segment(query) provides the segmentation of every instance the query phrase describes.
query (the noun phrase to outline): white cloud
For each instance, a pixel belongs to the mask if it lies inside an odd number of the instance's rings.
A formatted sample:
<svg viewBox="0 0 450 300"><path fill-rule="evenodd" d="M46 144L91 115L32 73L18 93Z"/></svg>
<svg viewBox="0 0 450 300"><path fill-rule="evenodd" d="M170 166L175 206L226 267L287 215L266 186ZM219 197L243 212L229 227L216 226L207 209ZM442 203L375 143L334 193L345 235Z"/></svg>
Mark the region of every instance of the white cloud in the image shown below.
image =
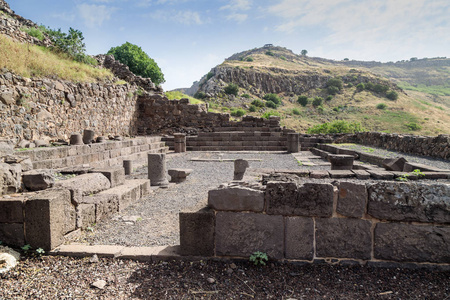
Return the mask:
<svg viewBox="0 0 450 300"><path fill-rule="evenodd" d="M180 23L186 25L200 25L204 23L200 16L198 12L188 10L184 11L170 11L158 10L148 15L150 18L166 22L173 22Z"/></svg>
<svg viewBox="0 0 450 300"><path fill-rule="evenodd" d="M227 15L227 20L235 21L236 22L240 23L244 22L247 19L248 15L246 14L234 13Z"/></svg>
<svg viewBox="0 0 450 300"><path fill-rule="evenodd" d="M104 5L86 4L81 4L76 6L79 14L84 21L87 27L97 27L102 25L104 21L110 20L112 13L117 9L110 7Z"/></svg>
<svg viewBox="0 0 450 300"><path fill-rule="evenodd" d="M235 11L244 10L248 10L250 9L252 4L252 0L230 0L230 3L227 5L221 7L220 10L230 10Z"/></svg>
<svg viewBox="0 0 450 300"><path fill-rule="evenodd" d="M328 0L317 1L311 0L281 0L278 4L268 7L267 12L280 18L276 30L290 34L296 34L299 30L310 31L318 29L326 33L322 40L325 46L332 47L341 45L348 49L355 48L355 55L362 51L366 54L370 53L376 55L375 51L396 52L403 53L412 49L429 48L428 44L436 46L436 41L442 41L450 42L450 23L448 17L450 13L450 6L447 0L417 0L413 1L405 0ZM317 35L317 39L322 37Z"/></svg>

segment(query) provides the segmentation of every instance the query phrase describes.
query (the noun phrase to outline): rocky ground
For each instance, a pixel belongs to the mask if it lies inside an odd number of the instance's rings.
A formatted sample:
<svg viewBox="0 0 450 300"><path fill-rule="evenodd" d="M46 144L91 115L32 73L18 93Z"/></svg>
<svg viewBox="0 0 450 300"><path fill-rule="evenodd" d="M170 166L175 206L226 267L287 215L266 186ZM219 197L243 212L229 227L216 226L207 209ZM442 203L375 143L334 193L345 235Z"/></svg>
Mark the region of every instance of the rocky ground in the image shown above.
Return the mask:
<svg viewBox="0 0 450 300"><path fill-rule="evenodd" d="M45 256L41 258L24 258L16 268L0 275L0 300L13 299L450 299L450 271L423 269L408 269L320 264L295 265L270 262L267 266L257 267L246 261L208 261L186 262L180 261L140 262L110 258L77 258ZM132 246L171 245L179 244L178 229L178 212L185 209L195 209L206 205L207 191L233 178L233 164L230 160L237 158L250 159L250 168L293 169L301 167L291 154L275 154L253 153L242 154L224 153L199 153L191 152L182 155L168 154L168 167L192 168L193 172L184 183L172 185L167 189L156 189L153 195L136 203L110 220L96 225L82 233L75 241L91 244L116 244ZM146 178L146 167L137 169L133 176ZM438 167L450 169L450 162L440 161ZM313 169L328 167L324 165L309 167ZM428 163L422 158L417 158L422 163Z"/></svg>
<svg viewBox="0 0 450 300"><path fill-rule="evenodd" d="M0 274L0 300L41 299L437 299L441 300L450 299L450 272L442 272L426 270L416 270L362 266L340 266L324 264L300 265L270 263L266 266L256 267L247 262L217 262L211 261L189 262L179 261L146 263L127 260L104 259L94 260L90 258L79 259L64 257L43 257L42 259L34 258L25 260L12 271L6 274Z"/></svg>

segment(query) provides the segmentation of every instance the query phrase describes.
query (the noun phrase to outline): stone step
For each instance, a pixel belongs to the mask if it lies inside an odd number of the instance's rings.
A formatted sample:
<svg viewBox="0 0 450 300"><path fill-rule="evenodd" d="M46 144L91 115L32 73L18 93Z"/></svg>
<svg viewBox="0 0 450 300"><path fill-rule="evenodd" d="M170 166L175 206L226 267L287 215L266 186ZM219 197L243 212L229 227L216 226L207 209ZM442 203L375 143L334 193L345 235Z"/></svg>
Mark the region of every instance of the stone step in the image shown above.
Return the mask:
<svg viewBox="0 0 450 300"><path fill-rule="evenodd" d="M189 151L286 151L288 147L284 146L188 146L187 149Z"/></svg>
<svg viewBox="0 0 450 300"><path fill-rule="evenodd" d="M119 211L123 211L127 207L134 202L151 193L150 184L150 180L146 179L135 179L131 180L126 180L124 184L101 192L100 191L99 195L117 195L119 202L119 208L118 206Z"/></svg>

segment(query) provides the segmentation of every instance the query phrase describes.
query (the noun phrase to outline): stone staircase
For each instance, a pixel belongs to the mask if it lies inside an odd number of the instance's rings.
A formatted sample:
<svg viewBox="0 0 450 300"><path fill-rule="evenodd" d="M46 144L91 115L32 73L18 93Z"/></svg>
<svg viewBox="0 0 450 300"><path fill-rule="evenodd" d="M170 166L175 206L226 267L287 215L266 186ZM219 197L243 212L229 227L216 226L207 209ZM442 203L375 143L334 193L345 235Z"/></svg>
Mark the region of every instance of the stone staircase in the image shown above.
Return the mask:
<svg viewBox="0 0 450 300"><path fill-rule="evenodd" d="M278 127L216 127L210 132L201 132L196 136L186 136L186 147L187 151L287 151L287 133L294 132ZM170 149L174 149L173 136L162 137L162 141L166 142Z"/></svg>

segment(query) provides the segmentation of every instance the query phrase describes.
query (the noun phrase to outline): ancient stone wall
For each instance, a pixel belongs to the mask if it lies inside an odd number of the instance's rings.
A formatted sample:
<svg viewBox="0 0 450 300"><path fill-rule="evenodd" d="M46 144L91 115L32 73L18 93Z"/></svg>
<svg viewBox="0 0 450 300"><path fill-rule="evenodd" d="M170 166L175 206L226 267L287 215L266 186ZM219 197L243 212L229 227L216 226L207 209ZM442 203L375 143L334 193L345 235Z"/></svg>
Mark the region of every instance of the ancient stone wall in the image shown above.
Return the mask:
<svg viewBox="0 0 450 300"><path fill-rule="evenodd" d="M330 183L306 182L299 184L292 182L279 182L271 181L264 187L247 187L234 184L209 191L208 208L194 213L180 213L180 245L182 254L187 255L234 257L247 258L256 251L266 252L271 258L314 262L387 264L406 263L418 263L428 265L442 264L450 268L450 188L447 184L406 183L379 181L366 184L355 182L334 182Z"/></svg>
<svg viewBox="0 0 450 300"><path fill-rule="evenodd" d="M359 144L373 146L396 151L418 155L428 156L450 160L450 135L440 135L436 137L407 135L401 134L392 134L376 132L365 132L349 135L345 135L335 140L336 143L357 143Z"/></svg>

